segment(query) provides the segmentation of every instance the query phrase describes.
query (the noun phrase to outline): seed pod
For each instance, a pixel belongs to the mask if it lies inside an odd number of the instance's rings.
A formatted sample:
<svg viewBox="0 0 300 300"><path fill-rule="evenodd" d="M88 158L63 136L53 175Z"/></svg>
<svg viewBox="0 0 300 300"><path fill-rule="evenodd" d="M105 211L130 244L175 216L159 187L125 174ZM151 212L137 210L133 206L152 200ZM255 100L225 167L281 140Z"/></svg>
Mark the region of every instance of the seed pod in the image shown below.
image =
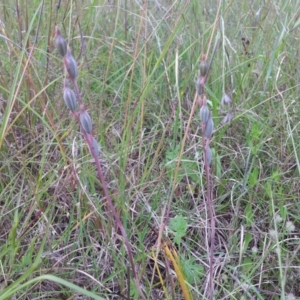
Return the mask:
<svg viewBox="0 0 300 300"><path fill-rule="evenodd" d="M211 114L206 124L205 131L204 133L206 138L209 139L211 138L214 128L214 124L211 116Z"/></svg>
<svg viewBox="0 0 300 300"><path fill-rule="evenodd" d="M206 61L202 60L201 59L200 66L200 72L201 76L205 77L207 74L208 69L208 65Z"/></svg>
<svg viewBox="0 0 300 300"><path fill-rule="evenodd" d="M76 97L74 92L73 91L73 90L68 87L65 87L63 93L63 95L64 101L66 105L72 112L76 111L77 105Z"/></svg>
<svg viewBox="0 0 300 300"><path fill-rule="evenodd" d="M67 54L67 43L66 41L62 36L59 29L56 26L55 30L56 36L55 44L59 54L63 57Z"/></svg>
<svg viewBox="0 0 300 300"><path fill-rule="evenodd" d="M200 111L200 119L202 123L207 123L208 120L210 116L210 112L207 105L205 104L201 106Z"/></svg>
<svg viewBox="0 0 300 300"><path fill-rule="evenodd" d="M99 154L99 147L98 143L94 137L93 136L92 145L93 146L89 147L90 153L93 157L93 150L95 153L97 157Z"/></svg>
<svg viewBox="0 0 300 300"><path fill-rule="evenodd" d="M86 133L91 134L92 132L92 121L90 116L85 110L80 112L80 122L83 129Z"/></svg>
<svg viewBox="0 0 300 300"><path fill-rule="evenodd" d="M74 57L72 56L70 48L68 47L67 55L64 58L66 59L64 60L67 71L69 75L72 80L75 80L78 74L78 70L77 63Z"/></svg>
<svg viewBox="0 0 300 300"><path fill-rule="evenodd" d="M208 146L207 145L205 152L206 150L206 157L208 165L210 165L213 157L213 154L211 148Z"/></svg>

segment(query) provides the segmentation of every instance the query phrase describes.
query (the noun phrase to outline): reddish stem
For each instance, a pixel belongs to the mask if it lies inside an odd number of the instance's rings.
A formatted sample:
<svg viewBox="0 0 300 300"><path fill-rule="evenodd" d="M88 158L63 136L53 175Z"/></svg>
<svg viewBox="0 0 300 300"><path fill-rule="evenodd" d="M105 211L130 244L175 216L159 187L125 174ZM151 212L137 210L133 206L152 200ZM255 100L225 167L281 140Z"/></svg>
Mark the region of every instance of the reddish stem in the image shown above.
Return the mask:
<svg viewBox="0 0 300 300"><path fill-rule="evenodd" d="M117 212L114 206L112 198L110 197L106 182L103 174L99 158L97 155L96 150L93 146L93 141L92 136L88 134L83 130L82 130L85 140L88 145L96 164L98 177L102 185L103 190L110 210L114 218L116 223L120 230L122 234L127 251L135 283L140 295L143 300L147 300L146 299L141 289L140 283L136 272L135 267L134 260L131 248L125 229ZM76 80L72 80L77 98L80 106L82 104L82 100L79 91L78 85ZM79 118L74 115L78 121Z"/></svg>
<svg viewBox="0 0 300 300"><path fill-rule="evenodd" d="M207 153L207 149L209 146L210 139L207 139L204 134L206 125L206 123L202 123L202 143L204 159L204 163L206 176L207 192L207 203L210 221L211 229L210 244L209 267L209 296L210 300L213 300L214 293L213 270L214 249L215 243L215 221L214 214L213 205L211 197L210 174L210 167L208 161ZM206 100L204 94L200 97L200 103L204 104ZM202 82L203 86L202 87L204 92L204 83L206 80Z"/></svg>

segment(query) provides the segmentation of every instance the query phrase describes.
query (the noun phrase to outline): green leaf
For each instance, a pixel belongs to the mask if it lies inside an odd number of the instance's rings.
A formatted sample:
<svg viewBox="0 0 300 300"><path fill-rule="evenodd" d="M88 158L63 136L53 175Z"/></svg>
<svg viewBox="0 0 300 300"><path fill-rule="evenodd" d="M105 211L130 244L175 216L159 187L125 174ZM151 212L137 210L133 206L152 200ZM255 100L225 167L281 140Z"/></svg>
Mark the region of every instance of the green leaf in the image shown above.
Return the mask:
<svg viewBox="0 0 300 300"><path fill-rule="evenodd" d="M186 259L188 260L182 259L181 261L186 279L189 284L199 284L204 275L204 267L197 262L196 262L195 258L190 258L192 259Z"/></svg>
<svg viewBox="0 0 300 300"><path fill-rule="evenodd" d="M251 234L247 232L245 236L244 243L244 251L246 251L248 247L250 242L252 239L252 234Z"/></svg>
<svg viewBox="0 0 300 300"><path fill-rule="evenodd" d="M258 173L258 169L256 166L250 174L249 179L249 183L252 188L257 184Z"/></svg>
<svg viewBox="0 0 300 300"><path fill-rule="evenodd" d="M286 206L281 204L279 208L280 212L280 214L282 218L285 222L286 219L287 213L287 208Z"/></svg>
<svg viewBox="0 0 300 300"><path fill-rule="evenodd" d="M165 162L165 166L168 172L167 173L169 177L171 177L175 167L176 167L176 165L178 154L181 146L177 145L175 147L170 149L167 152L166 150Z"/></svg>
<svg viewBox="0 0 300 300"><path fill-rule="evenodd" d="M134 280L130 280L130 297L132 297L134 299L139 299L140 295L135 283Z"/></svg>
<svg viewBox="0 0 300 300"><path fill-rule="evenodd" d="M252 204L250 203L248 203L245 209L245 213L247 224L247 225L251 226L253 223L253 211Z"/></svg>
<svg viewBox="0 0 300 300"><path fill-rule="evenodd" d="M253 264L253 262L251 258L249 257L245 257L243 261L242 266L244 273L249 273L247 272L251 271Z"/></svg>
<svg viewBox="0 0 300 300"><path fill-rule="evenodd" d="M215 160L216 164L215 163L216 170L216 174L217 178L221 178L222 176L222 167L221 158L217 153L216 155L215 150L214 148L212 149L213 155L213 160L215 156Z"/></svg>
<svg viewBox="0 0 300 300"><path fill-rule="evenodd" d="M255 142L259 137L260 133L258 124L257 122L253 124L251 135L252 135L252 138Z"/></svg>
<svg viewBox="0 0 300 300"><path fill-rule="evenodd" d="M195 183L199 183L200 184L199 172L198 169L198 164L196 161L192 161L185 158L183 158L181 163L182 167L184 170L183 174L178 175L182 177L189 176Z"/></svg>
<svg viewBox="0 0 300 300"><path fill-rule="evenodd" d="M175 243L180 244L181 240L181 239L186 233L187 227L187 223L185 219L180 215L178 215L170 220L170 224L169 227L175 234L175 235L174 239Z"/></svg>
<svg viewBox="0 0 300 300"><path fill-rule="evenodd" d="M39 282L43 282L45 280L49 280L57 283L61 285L65 286L74 291L81 294L96 300L105 300L105 299L97 295L78 286L65 280L55 276L51 275L43 275L38 277L37 277L30 280L13 288L9 286L3 291L2 292L0 296L0 300L3 300L7 299L12 296L17 292L21 290L26 290L24 289L28 286L33 285Z"/></svg>

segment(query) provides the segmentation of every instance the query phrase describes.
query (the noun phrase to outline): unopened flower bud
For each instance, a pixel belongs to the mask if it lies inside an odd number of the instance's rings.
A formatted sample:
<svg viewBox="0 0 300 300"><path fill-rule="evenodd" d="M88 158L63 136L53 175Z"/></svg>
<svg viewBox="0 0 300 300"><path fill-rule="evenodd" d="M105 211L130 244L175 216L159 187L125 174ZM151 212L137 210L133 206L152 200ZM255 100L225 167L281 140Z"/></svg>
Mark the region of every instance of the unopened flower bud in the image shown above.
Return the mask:
<svg viewBox="0 0 300 300"><path fill-rule="evenodd" d="M63 57L67 54L67 43L65 39L62 36L57 26L55 29L56 38L55 43L55 44L59 54Z"/></svg>
<svg viewBox="0 0 300 300"><path fill-rule="evenodd" d="M201 76L205 77L207 74L208 69L208 65L206 61L202 60L201 59L200 66L200 72Z"/></svg>
<svg viewBox="0 0 300 300"><path fill-rule="evenodd" d="M64 88L63 95L64 101L66 105L72 112L76 111L77 105L76 97L75 94L72 89L71 90L68 86Z"/></svg>
<svg viewBox="0 0 300 300"><path fill-rule="evenodd" d="M211 148L208 146L207 145L206 152L206 157L208 165L210 165L213 157L213 154Z"/></svg>
<svg viewBox="0 0 300 300"><path fill-rule="evenodd" d="M205 104L201 106L200 111L200 119L202 123L207 123L208 120L210 116L210 112L207 105Z"/></svg>
<svg viewBox="0 0 300 300"><path fill-rule="evenodd" d="M234 117L233 112L229 111L230 112L227 112L226 116L222 119L221 124L221 125L225 125L226 123L230 123L232 121L233 117Z"/></svg>
<svg viewBox="0 0 300 300"><path fill-rule="evenodd" d="M227 105L225 106L230 106L232 101L230 97L225 92L222 96L221 103L222 106Z"/></svg>
<svg viewBox="0 0 300 300"><path fill-rule="evenodd" d="M71 51L69 47L68 46L67 55L65 56L65 60L64 60L67 71L69 75L72 80L75 80L78 74L78 70L77 63L75 59L71 53Z"/></svg>
<svg viewBox="0 0 300 300"><path fill-rule="evenodd" d="M212 117L210 116L207 122L205 127L205 131L204 133L206 138L210 139L212 135L214 129L214 125Z"/></svg>
<svg viewBox="0 0 300 300"><path fill-rule="evenodd" d="M80 112L80 122L83 129L86 133L91 134L92 132L92 121L90 116L85 110Z"/></svg>
<svg viewBox="0 0 300 300"><path fill-rule="evenodd" d="M204 91L202 90L204 90L203 86L204 88L204 78L200 76L199 76L196 82L196 91L199 96L202 96Z"/></svg>
<svg viewBox="0 0 300 300"><path fill-rule="evenodd" d="M93 154L94 152L97 157L99 154L99 147L98 143L94 137L93 136L92 145L93 146L89 147L89 149L91 154L93 157Z"/></svg>

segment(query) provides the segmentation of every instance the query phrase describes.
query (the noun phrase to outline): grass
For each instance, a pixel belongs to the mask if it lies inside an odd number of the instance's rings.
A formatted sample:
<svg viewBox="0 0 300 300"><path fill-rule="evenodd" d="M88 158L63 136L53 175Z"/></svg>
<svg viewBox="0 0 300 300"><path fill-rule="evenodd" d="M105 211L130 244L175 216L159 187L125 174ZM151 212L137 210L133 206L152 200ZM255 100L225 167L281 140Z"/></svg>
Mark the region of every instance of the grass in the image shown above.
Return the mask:
<svg viewBox="0 0 300 300"><path fill-rule="evenodd" d="M299 299L300 274L299 269L299 177L300 172L299 153L299 10L297 1L176 1L62 1L59 10L55 1L20 1L3 0L0 4L0 50L1 54L0 99L0 299L141 299L133 277L124 240L107 207L103 186L96 176L96 167L76 121L65 106L62 95L64 72L61 59L54 47L54 29L56 23L71 47L79 68L78 84L84 104L93 120L93 133L100 145L99 157L109 192L129 239L139 280L146 299L209 299L210 219L206 202L207 181L202 156L202 135L198 104L192 114L200 57L205 52L211 60L215 41L220 37L205 89L215 126L210 146L214 153L211 169L212 200L215 214L215 235L213 273L215 299ZM232 123L221 124L228 110L220 105L224 91L232 98Z"/></svg>

